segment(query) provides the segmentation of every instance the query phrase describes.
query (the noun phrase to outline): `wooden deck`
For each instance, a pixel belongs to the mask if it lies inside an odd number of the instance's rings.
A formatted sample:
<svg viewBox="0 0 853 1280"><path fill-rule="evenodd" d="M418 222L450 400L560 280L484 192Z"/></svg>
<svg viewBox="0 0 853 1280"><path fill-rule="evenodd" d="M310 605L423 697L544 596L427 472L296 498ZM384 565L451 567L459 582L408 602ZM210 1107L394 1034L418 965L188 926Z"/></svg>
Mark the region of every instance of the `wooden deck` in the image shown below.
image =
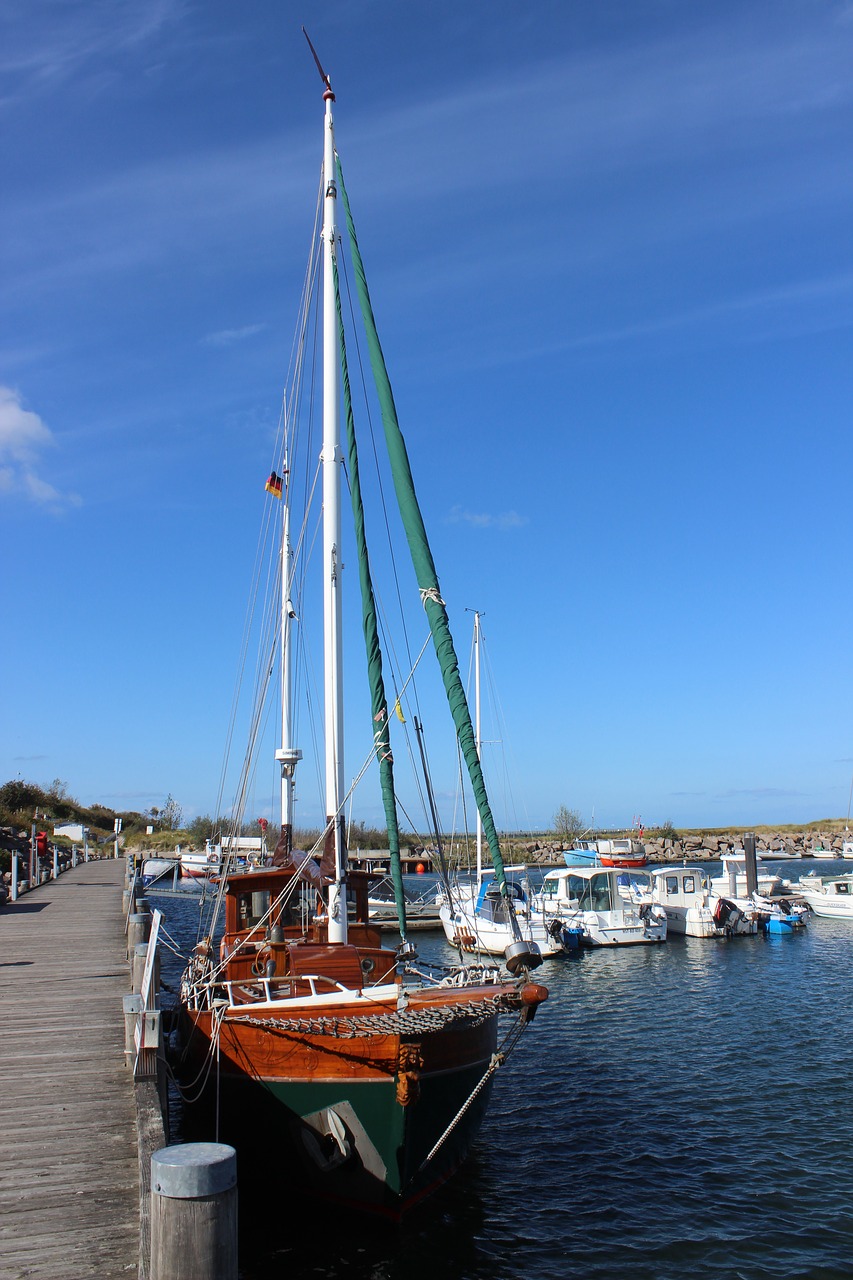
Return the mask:
<svg viewBox="0 0 853 1280"><path fill-rule="evenodd" d="M136 1275L139 1255L139 1189L135 1102L132 1075L125 1065L122 996L130 990L122 914L123 860L104 860L81 865L0 910L0 1279L5 1280L93 1277L105 1280Z"/></svg>

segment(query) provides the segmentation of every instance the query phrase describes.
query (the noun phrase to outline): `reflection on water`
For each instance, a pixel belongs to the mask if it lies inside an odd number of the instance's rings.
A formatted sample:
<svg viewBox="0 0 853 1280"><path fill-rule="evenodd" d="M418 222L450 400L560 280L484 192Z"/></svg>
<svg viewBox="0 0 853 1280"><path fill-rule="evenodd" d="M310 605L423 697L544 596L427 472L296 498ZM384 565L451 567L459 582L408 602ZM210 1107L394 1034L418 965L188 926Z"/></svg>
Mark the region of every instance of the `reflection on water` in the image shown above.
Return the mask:
<svg viewBox="0 0 853 1280"><path fill-rule="evenodd" d="M474 1156L456 1178L401 1228L334 1222L328 1210L307 1222L302 1211L281 1205L259 1225L241 1204L244 1237L240 1268L244 1280L281 1275L352 1280L560 1280L569 1277L651 1280L795 1277L828 1280L849 1276L853 1239L853 1174L848 1156L853 1140L853 1121L848 1096L853 1077L849 992L853 970L853 923L814 918L801 934L707 940L672 938L665 946L616 948L547 961L538 972L552 996L496 1082L490 1111ZM198 907L163 898L168 929L188 945L195 941ZM453 959L440 934L419 934L416 942L424 959ZM785 863L781 872L794 878L811 863ZM174 986L181 966L174 960L163 971Z"/></svg>

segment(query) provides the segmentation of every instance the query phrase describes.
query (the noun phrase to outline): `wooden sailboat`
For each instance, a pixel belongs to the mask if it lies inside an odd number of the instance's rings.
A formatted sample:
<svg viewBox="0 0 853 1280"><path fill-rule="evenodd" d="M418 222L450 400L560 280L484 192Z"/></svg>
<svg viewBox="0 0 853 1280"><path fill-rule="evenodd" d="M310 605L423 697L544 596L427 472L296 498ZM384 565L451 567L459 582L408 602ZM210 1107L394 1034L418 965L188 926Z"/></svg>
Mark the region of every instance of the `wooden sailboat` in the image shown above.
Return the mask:
<svg viewBox="0 0 853 1280"><path fill-rule="evenodd" d="M320 862L292 848L294 780L301 755L291 739L290 686L293 562L289 525L290 458L285 454L266 488L282 498L280 619L282 720L280 748L282 834L271 866L251 871L223 870L219 898L224 911L224 933L209 928L185 971L180 1001L187 1042L185 1074L201 1101L216 1112L216 1136L237 1146L243 1177L262 1181L269 1190L284 1184L397 1218L450 1175L464 1157L483 1119L494 1074L548 992L529 980L527 966L534 958L520 938L506 959L510 973L488 964L427 973L406 937L405 903L398 898L401 944L396 950L384 947L366 912L369 877L347 867L344 815L342 656L341 389L346 409L348 479L353 498L371 689L375 759L379 764L392 858L392 876L401 889L389 726L369 568L362 546L357 454L353 438L338 283L338 197L343 194L371 353L384 370L334 142L333 93L323 70L326 139L322 182L323 330L323 552L326 823ZM507 884L485 792L438 582L423 530L389 387L383 382L379 395L393 474L423 606L431 630L458 735L485 824L499 884ZM320 896L317 914L303 915L305 879ZM355 921L348 920L347 895L356 897Z"/></svg>

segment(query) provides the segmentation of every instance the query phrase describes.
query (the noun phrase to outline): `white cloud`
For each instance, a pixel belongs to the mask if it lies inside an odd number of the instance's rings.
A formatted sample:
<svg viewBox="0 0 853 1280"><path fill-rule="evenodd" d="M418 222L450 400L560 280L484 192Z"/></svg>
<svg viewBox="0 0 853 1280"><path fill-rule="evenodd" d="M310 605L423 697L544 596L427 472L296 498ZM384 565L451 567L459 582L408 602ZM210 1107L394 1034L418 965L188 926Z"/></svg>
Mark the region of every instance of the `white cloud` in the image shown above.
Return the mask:
<svg viewBox="0 0 853 1280"><path fill-rule="evenodd" d="M504 531L520 527L527 523L527 518L520 515L513 510L501 513L478 513L469 511L458 505L453 507L447 517L447 523L465 523L476 528L494 528Z"/></svg>
<svg viewBox="0 0 853 1280"><path fill-rule="evenodd" d="M57 510L69 505L78 506L81 502L79 495L61 492L43 478L40 472L44 452L55 446L54 436L38 414L23 407L19 392L9 387L0 385L0 494L21 496L39 505Z"/></svg>
<svg viewBox="0 0 853 1280"><path fill-rule="evenodd" d="M110 0L89 0L86 5L47 5L36 0L8 4L0 17L3 51L0 55L0 76L7 85L6 101L12 101L24 91L31 92L67 79L84 67L145 45L166 26L175 23L184 13L183 0L150 0L143 6L117 6Z"/></svg>
<svg viewBox="0 0 853 1280"><path fill-rule="evenodd" d="M263 331L266 326L262 324L253 324L237 328L222 330L208 334L201 341L206 345L221 347L230 346L254 336Z"/></svg>

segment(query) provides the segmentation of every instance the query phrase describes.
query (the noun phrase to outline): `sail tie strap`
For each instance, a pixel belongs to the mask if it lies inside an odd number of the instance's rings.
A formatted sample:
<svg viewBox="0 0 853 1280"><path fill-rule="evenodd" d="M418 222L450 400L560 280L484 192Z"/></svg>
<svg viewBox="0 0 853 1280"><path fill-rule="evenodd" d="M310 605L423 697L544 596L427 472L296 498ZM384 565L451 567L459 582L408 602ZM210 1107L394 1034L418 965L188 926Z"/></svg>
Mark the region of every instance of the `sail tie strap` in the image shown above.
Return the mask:
<svg viewBox="0 0 853 1280"><path fill-rule="evenodd" d="M440 606L444 606L445 602L442 598L437 586L434 586L420 589L421 600L425 609L428 600Z"/></svg>

